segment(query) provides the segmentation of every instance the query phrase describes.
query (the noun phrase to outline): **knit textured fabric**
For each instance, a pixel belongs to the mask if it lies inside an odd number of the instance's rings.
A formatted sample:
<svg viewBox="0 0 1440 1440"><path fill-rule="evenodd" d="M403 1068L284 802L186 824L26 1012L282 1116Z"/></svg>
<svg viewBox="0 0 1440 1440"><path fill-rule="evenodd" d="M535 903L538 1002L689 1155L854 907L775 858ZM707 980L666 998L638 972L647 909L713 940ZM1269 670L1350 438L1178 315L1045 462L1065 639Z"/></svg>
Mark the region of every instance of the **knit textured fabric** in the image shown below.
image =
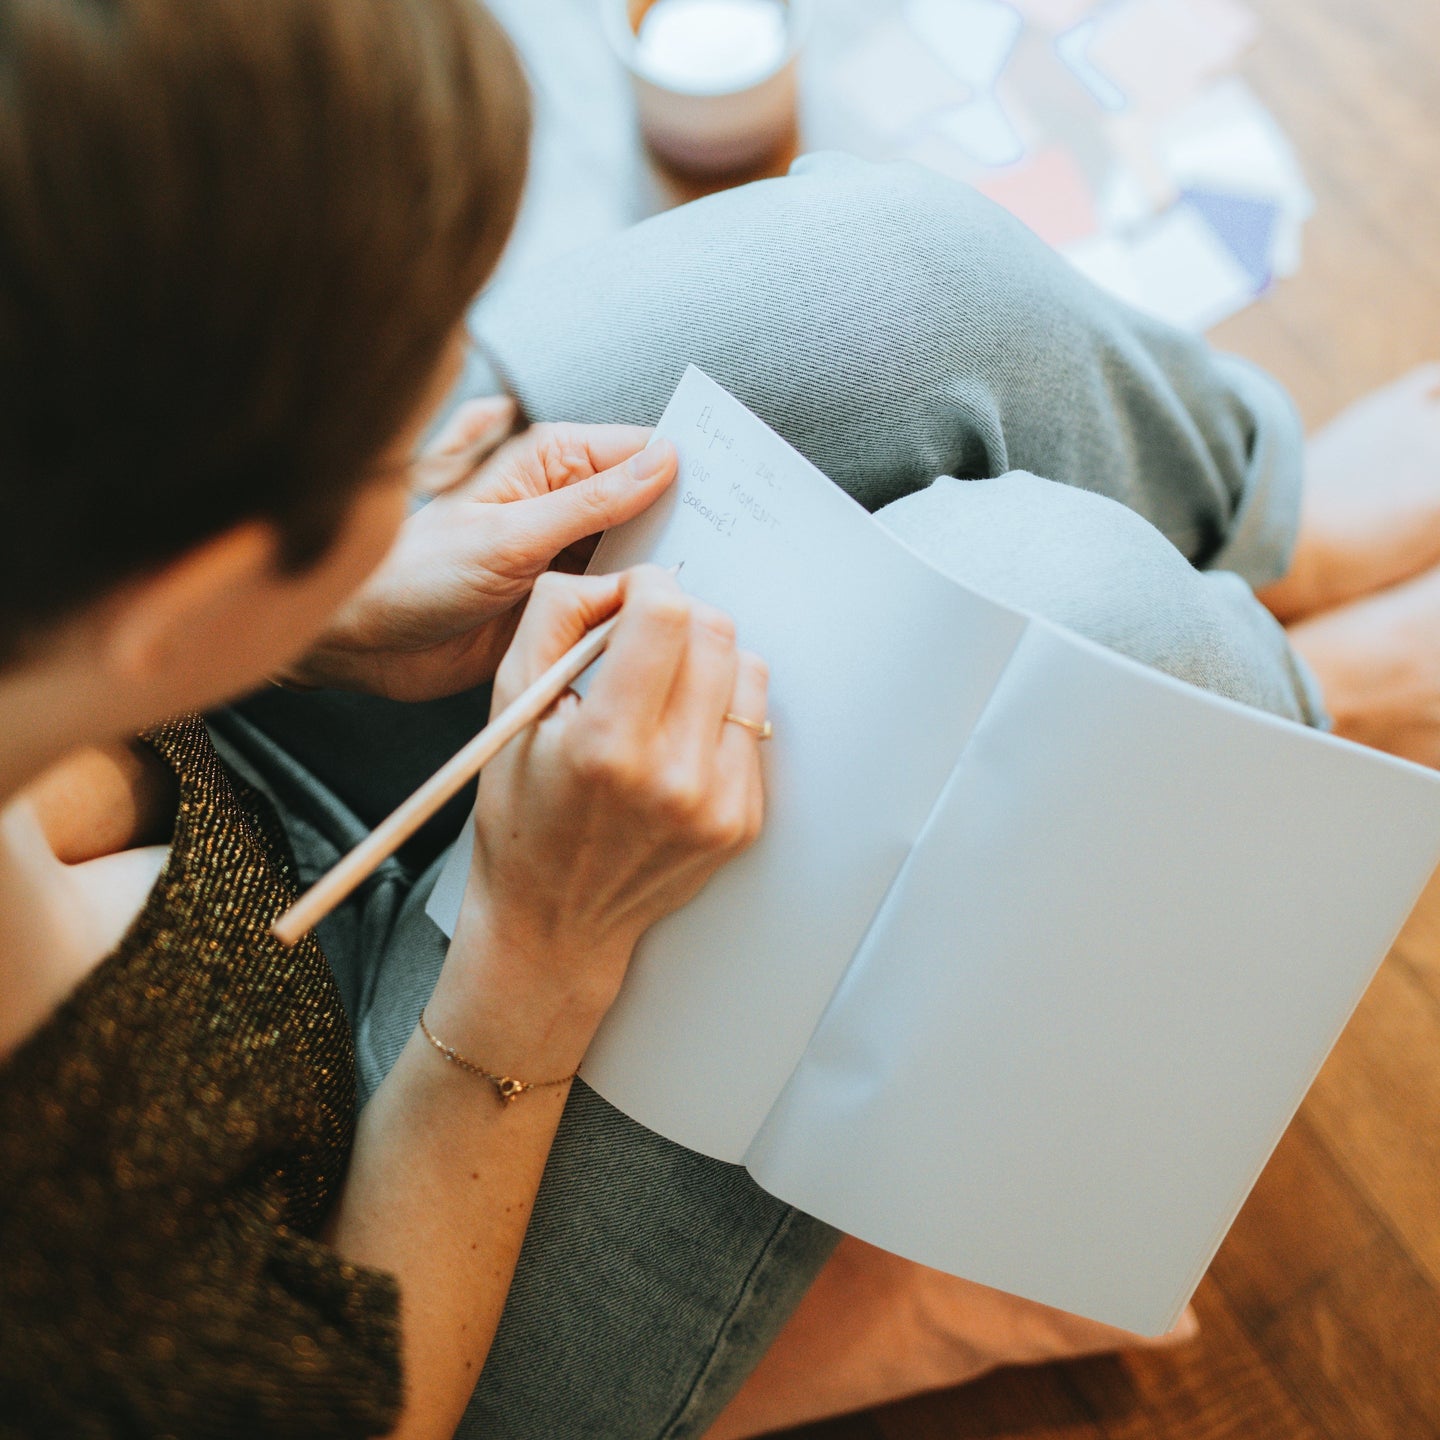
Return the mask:
<svg viewBox="0 0 1440 1440"><path fill-rule="evenodd" d="M334 980L313 938L286 951L267 928L294 896L283 837L261 798L232 785L198 719L163 726L146 738L178 775L180 799L169 859L140 916L119 945L0 1069L0 1435L278 1437L368 1436L392 1429L401 1400L398 1286L391 1277L351 1266L315 1238L343 1175L355 1123L355 1078L352 1039Z"/></svg>

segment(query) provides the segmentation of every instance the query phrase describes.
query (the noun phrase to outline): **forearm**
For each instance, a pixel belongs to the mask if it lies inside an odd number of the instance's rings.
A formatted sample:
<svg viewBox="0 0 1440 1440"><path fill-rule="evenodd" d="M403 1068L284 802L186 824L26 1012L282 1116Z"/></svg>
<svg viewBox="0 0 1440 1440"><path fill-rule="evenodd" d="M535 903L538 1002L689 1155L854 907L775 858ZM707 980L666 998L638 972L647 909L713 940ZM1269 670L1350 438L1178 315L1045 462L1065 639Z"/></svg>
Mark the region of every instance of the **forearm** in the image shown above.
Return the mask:
<svg viewBox="0 0 1440 1440"><path fill-rule="evenodd" d="M362 1112L349 1171L328 1235L344 1258L397 1275L401 1288L406 1401L397 1436L450 1437L486 1360L500 1318L546 1160L568 1093L569 1083L530 1090L511 1103L503 1103L492 1084L441 1057L417 1027L391 1072ZM434 1033L465 1055L530 1081L571 1075L599 1018L589 1003L550 998L525 990L523 954L497 956L467 911L426 1015ZM477 982L477 960L487 963L484 985Z"/></svg>
<svg viewBox="0 0 1440 1440"><path fill-rule="evenodd" d="M432 1033L488 1073L534 1084L507 1104L496 1085L414 1032L366 1110L331 1238L342 1254L399 1277L409 1398L400 1429L408 1437L450 1435L483 1365L496 1330L571 1076L617 993L639 936L694 897L718 867L754 842L764 809L760 759L754 738L722 717L766 712L766 672L758 658L738 651L733 621L685 597L671 574L648 566L615 577L541 577L496 681L495 704L509 704L593 626L619 611L605 660L583 702L572 693L486 767L476 799L474 868L452 944L426 1009Z"/></svg>
<svg viewBox="0 0 1440 1440"><path fill-rule="evenodd" d="M493 1339L568 1086L527 1093L522 1102L504 1106L472 1077L442 1061L417 1033L362 1116L346 1187L333 1222L333 1244L347 1259L396 1274L401 1287L405 1405L397 1436L448 1437L454 1432Z"/></svg>

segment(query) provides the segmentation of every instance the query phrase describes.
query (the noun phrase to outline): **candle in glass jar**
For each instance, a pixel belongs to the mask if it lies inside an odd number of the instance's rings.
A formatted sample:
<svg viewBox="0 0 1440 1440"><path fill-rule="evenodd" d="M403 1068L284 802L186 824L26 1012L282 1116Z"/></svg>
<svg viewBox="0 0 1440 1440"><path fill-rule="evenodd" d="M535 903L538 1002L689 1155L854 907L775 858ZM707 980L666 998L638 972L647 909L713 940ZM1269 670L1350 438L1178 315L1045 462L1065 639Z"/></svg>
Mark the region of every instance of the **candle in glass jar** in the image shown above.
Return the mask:
<svg viewBox="0 0 1440 1440"><path fill-rule="evenodd" d="M648 80L671 91L699 95L714 95L744 90L759 83L781 66L788 51L787 8L780 0L659 0L646 11L637 34L636 67Z"/></svg>

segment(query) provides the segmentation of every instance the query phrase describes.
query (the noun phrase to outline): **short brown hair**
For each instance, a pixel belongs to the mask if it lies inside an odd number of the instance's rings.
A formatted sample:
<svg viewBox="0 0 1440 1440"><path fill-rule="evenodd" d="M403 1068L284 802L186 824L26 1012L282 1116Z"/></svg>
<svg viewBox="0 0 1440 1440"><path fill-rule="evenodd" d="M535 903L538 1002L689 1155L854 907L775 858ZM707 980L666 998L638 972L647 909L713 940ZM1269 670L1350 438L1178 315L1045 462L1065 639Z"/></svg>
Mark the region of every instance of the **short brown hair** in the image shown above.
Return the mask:
<svg viewBox="0 0 1440 1440"><path fill-rule="evenodd" d="M471 298L495 264L514 220L524 176L529 124L524 80L504 32L474 0L0 0L0 657L29 633L244 518L269 517L280 526L294 564L321 552L367 470L412 414Z"/></svg>

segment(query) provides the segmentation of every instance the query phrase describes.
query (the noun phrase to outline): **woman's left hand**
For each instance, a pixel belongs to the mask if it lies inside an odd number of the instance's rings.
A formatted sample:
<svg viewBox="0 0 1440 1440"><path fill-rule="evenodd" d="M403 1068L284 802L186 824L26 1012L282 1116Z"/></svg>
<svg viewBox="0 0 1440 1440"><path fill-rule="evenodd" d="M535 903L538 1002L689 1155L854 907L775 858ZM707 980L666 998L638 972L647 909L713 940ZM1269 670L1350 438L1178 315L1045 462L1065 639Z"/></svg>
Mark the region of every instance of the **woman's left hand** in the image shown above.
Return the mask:
<svg viewBox="0 0 1440 1440"><path fill-rule="evenodd" d="M631 519L652 504L674 479L678 459L668 441L647 447L652 431L634 426L545 424L533 427L507 442L480 469L459 476L404 523L391 553L361 590L346 604L311 653L290 673L300 683L361 690L409 701L455 693L492 678L513 636L525 601L537 577L547 569L582 570L600 532ZM508 401L480 400L463 405L423 457L423 466L441 468L447 457L462 457L497 420Z"/></svg>

